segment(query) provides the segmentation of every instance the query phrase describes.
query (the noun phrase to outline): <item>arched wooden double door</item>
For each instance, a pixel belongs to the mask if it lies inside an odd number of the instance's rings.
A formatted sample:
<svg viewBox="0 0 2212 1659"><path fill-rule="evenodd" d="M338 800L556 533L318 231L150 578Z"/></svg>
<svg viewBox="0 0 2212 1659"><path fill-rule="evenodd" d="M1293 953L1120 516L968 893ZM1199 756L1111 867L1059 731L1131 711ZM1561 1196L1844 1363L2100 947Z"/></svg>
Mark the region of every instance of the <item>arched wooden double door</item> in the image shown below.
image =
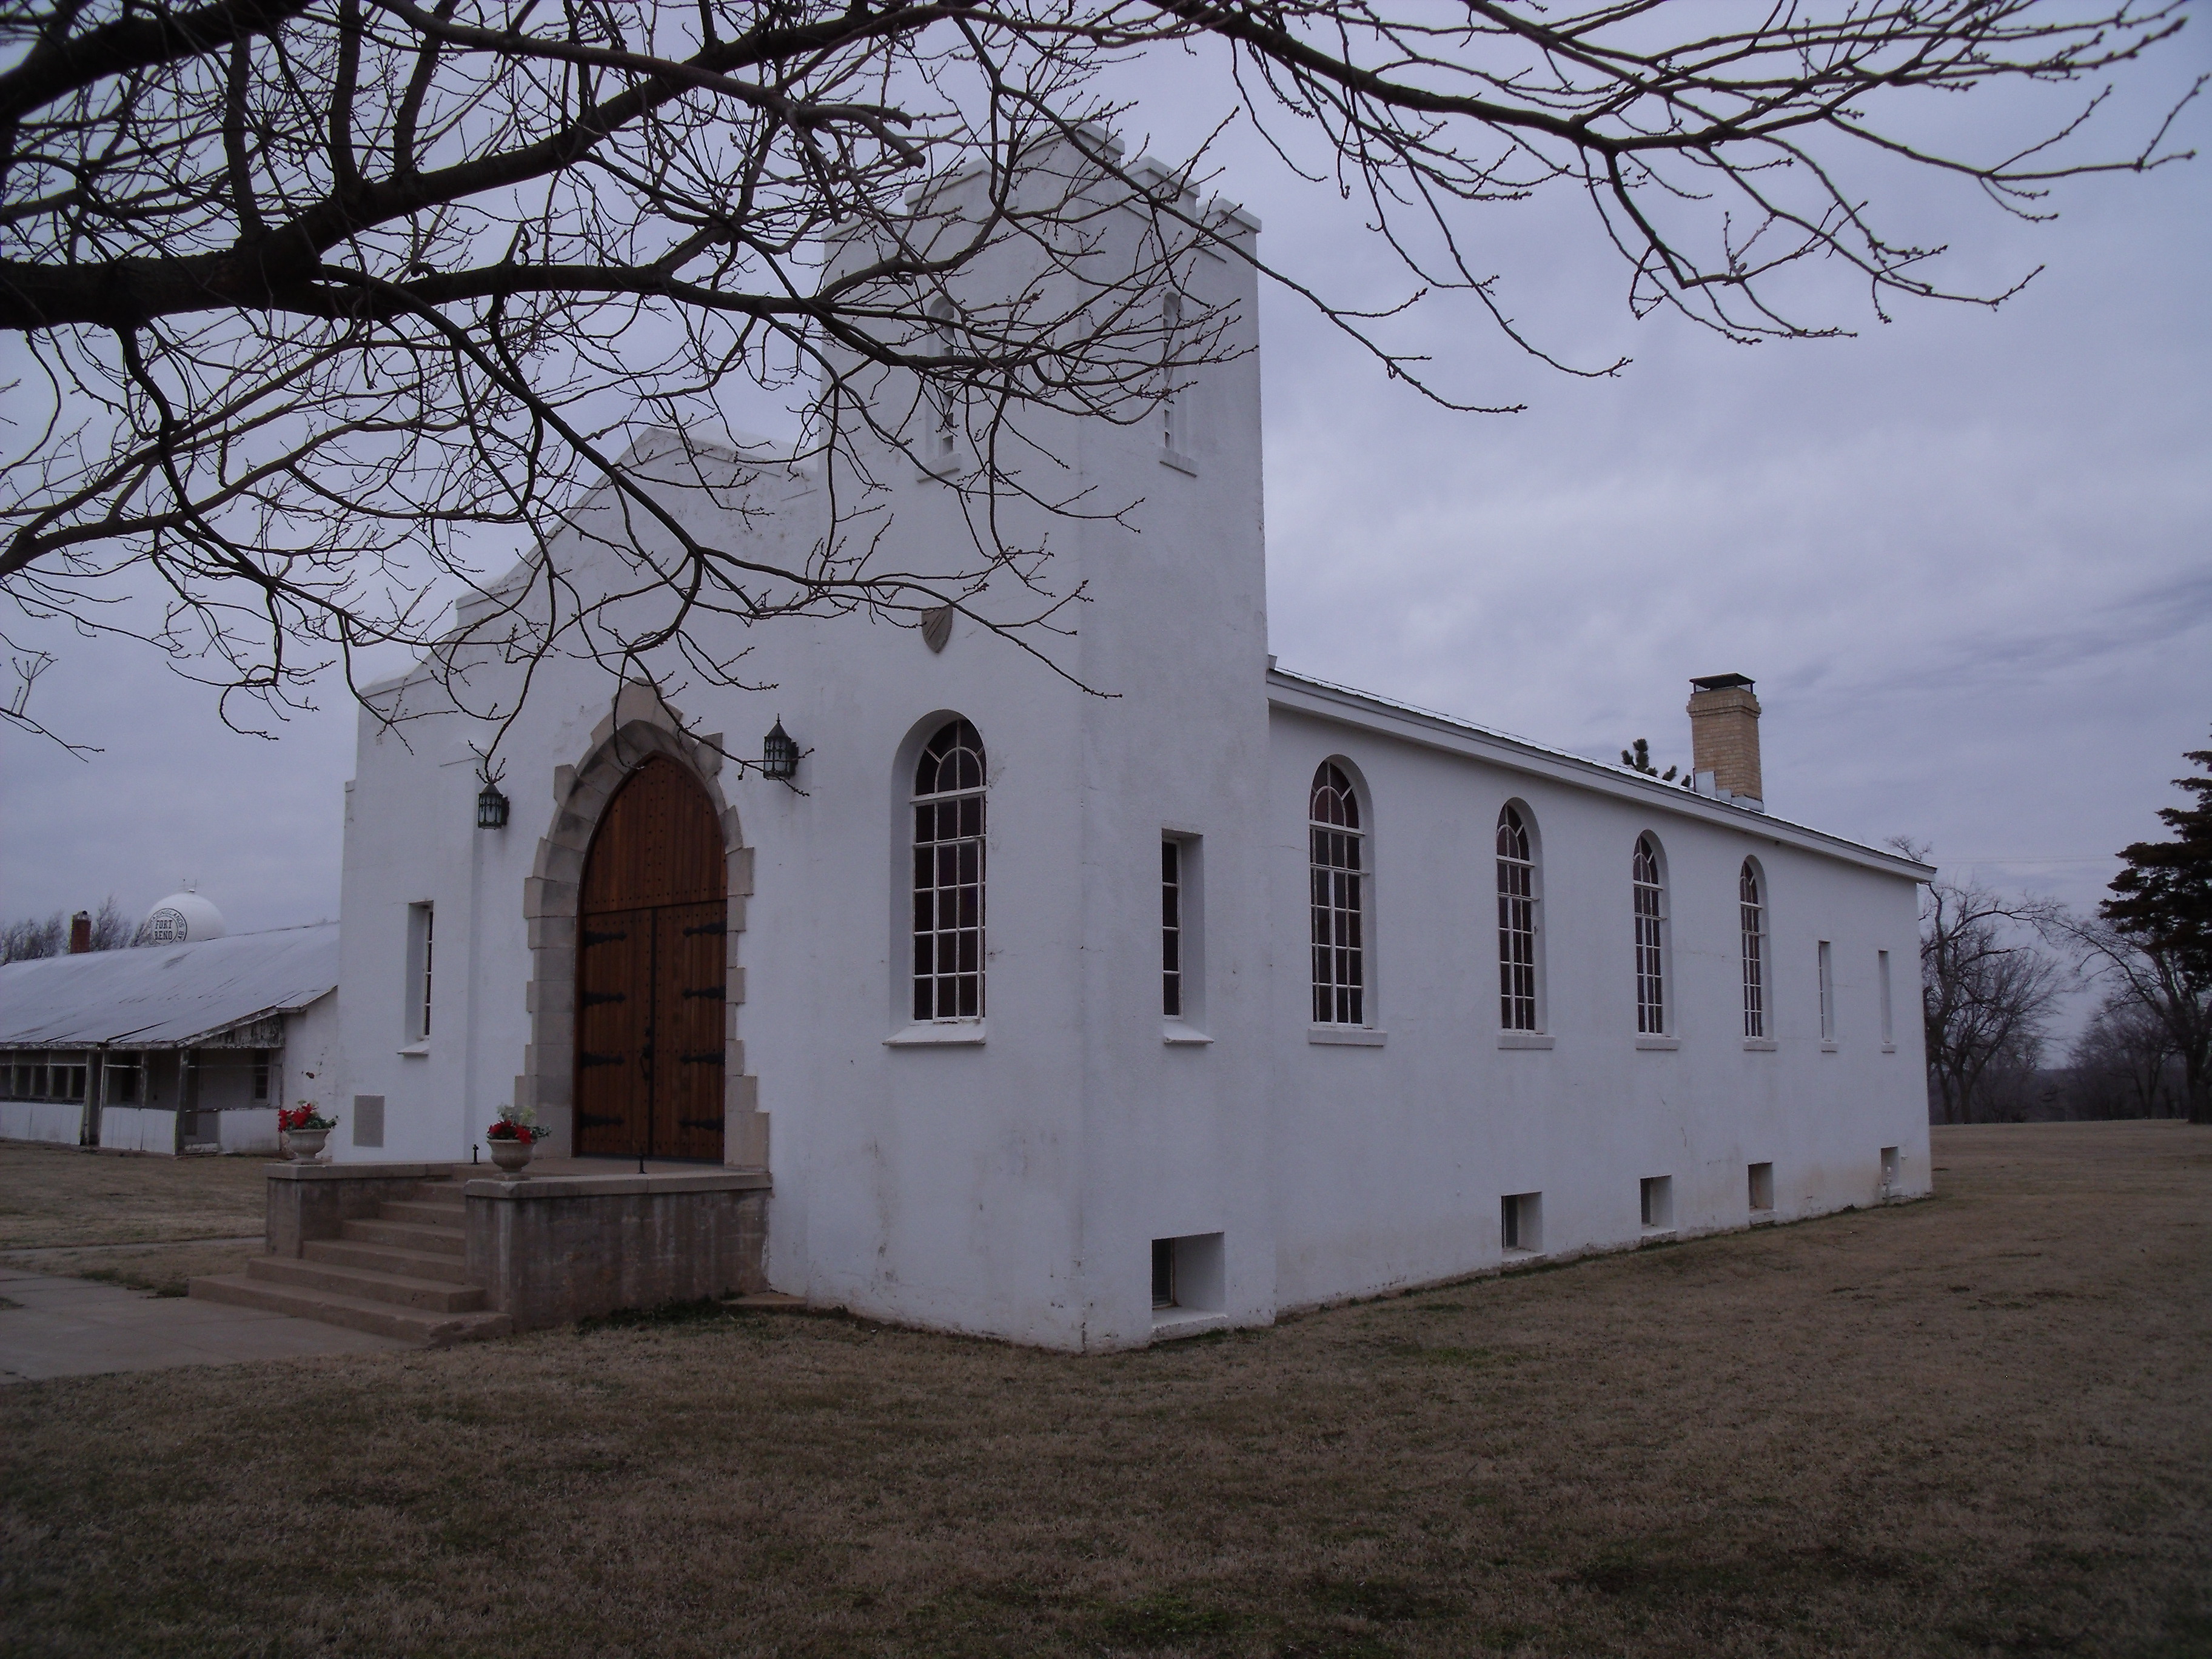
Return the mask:
<svg viewBox="0 0 2212 1659"><path fill-rule="evenodd" d="M580 896L576 963L575 1153L582 1157L647 1157L721 1162L723 1152L726 964L726 866L718 817L701 786L679 764L655 757L629 774L609 803L586 855Z"/></svg>

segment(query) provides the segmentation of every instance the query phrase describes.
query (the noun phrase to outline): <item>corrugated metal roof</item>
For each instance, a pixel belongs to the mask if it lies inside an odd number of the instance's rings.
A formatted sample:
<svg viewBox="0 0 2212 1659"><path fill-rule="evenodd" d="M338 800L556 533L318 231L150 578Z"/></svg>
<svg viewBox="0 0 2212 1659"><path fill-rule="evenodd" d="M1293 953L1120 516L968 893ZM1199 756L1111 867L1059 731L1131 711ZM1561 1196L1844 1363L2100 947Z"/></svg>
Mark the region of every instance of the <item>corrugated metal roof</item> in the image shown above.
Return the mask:
<svg viewBox="0 0 2212 1659"><path fill-rule="evenodd" d="M0 1047L185 1047L252 1020L303 1008L335 988L338 975L338 924L331 922L173 945L131 948L0 964Z"/></svg>

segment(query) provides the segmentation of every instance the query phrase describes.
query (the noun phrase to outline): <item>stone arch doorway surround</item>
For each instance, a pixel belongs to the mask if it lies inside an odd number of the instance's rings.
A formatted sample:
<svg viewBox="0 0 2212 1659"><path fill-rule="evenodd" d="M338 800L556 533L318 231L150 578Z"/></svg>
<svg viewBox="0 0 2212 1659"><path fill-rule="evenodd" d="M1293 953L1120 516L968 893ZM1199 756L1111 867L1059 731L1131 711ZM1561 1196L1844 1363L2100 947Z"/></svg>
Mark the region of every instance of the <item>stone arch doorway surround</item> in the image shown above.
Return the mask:
<svg viewBox="0 0 2212 1659"><path fill-rule="evenodd" d="M747 1073L737 1023L745 989L739 949L753 874L753 851L744 844L738 817L720 788L718 738L696 743L683 734L681 720L648 685L629 682L591 734L580 764L555 769L556 809L549 833L539 841L524 896L532 963L527 998L531 1038L515 1091L517 1102L534 1107L555 1147L565 1152L575 1144L576 975L580 889L586 859L602 817L623 781L648 758L662 757L684 769L704 793L720 829L726 867L726 1012L724 1018L723 1160L729 1166L766 1169L769 1164L769 1115L757 1109L757 1079Z"/></svg>

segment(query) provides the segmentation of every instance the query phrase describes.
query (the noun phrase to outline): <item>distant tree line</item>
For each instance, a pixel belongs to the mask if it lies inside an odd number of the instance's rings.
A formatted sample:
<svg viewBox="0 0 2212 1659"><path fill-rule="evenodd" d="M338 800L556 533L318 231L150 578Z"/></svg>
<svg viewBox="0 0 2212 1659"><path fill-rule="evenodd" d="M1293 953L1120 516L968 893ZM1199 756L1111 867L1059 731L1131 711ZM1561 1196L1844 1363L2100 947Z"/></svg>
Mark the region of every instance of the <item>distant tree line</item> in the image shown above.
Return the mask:
<svg viewBox="0 0 2212 1659"><path fill-rule="evenodd" d="M70 917L58 910L46 918L26 917L0 927L0 964L62 955L68 951ZM120 911L112 894L91 916L91 950L99 951L118 949L135 944L142 927Z"/></svg>
<svg viewBox="0 0 2212 1659"><path fill-rule="evenodd" d="M2091 918L2049 899L2006 896L1973 881L1931 882L1923 907L1920 954L1931 1117L1940 1122L2171 1116L2212 1123L2212 748L2185 755L2204 775L2174 780L2195 805L2159 811L2172 838L2131 844L2118 854L2125 866ZM2063 994L2085 981L2104 990L2097 1010L2057 1066L2045 1065L2050 1025ZM1915 857L1928 849L1899 842Z"/></svg>

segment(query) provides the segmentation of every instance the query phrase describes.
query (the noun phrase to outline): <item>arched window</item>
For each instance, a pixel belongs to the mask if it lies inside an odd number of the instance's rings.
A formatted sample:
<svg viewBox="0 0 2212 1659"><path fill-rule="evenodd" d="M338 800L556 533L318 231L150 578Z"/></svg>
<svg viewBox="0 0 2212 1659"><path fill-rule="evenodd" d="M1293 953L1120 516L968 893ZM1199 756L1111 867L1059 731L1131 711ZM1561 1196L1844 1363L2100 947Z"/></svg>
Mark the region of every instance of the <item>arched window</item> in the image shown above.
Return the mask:
<svg viewBox="0 0 2212 1659"><path fill-rule="evenodd" d="M1648 833L1638 836L1632 861L1638 1033L1659 1035L1666 1030L1663 948L1664 895L1657 845Z"/></svg>
<svg viewBox="0 0 2212 1659"><path fill-rule="evenodd" d="M1498 942L1501 995L1501 1026L1504 1030L1537 1030L1535 950L1534 866L1528 830L1519 811L1510 804L1502 810L1497 826L1497 876Z"/></svg>
<svg viewBox="0 0 2212 1659"><path fill-rule="evenodd" d="M971 724L961 718L942 725L925 745L917 765L913 799L914 1017L917 1022L981 1018L985 1012L985 755L980 737Z"/></svg>
<svg viewBox="0 0 2212 1659"><path fill-rule="evenodd" d="M1357 796L1346 775L1333 763L1322 763L1314 777L1310 800L1312 965L1312 1018L1314 1024L1360 1025L1365 1024L1363 900L1363 833Z"/></svg>
<svg viewBox="0 0 2212 1659"><path fill-rule="evenodd" d="M1748 1039L1761 1039L1766 1036L1763 896L1760 875L1754 863L1747 858L1741 867L1739 887L1743 999L1743 1036Z"/></svg>

